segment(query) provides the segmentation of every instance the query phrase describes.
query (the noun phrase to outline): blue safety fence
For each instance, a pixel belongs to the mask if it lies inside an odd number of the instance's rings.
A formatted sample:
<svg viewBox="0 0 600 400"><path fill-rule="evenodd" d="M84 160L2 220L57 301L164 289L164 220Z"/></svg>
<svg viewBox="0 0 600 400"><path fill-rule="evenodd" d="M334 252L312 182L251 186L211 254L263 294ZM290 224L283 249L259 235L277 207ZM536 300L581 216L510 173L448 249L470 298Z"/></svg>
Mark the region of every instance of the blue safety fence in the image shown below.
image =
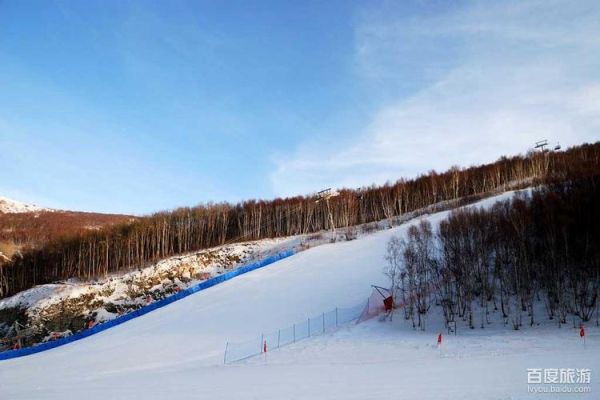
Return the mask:
<svg viewBox="0 0 600 400"><path fill-rule="evenodd" d="M266 347L267 352L274 350L307 338L323 334L334 330L340 326L359 319L368 304L368 301L364 301L354 306L345 308L337 308L306 319L298 322L290 326L273 331L269 333L264 333L252 339L242 342L227 342L224 357L224 363L229 363L246 359L263 353Z"/></svg>
<svg viewBox="0 0 600 400"><path fill-rule="evenodd" d="M156 301L139 309L118 317L112 320L101 323L67 337L39 344L25 348L0 352L0 360L5 360L24 356L49 350L90 336L106 330L165 306L174 302L182 299L192 294L206 289L235 277L263 267L290 256L294 255L294 249L287 250L267 257L258 261L235 269L204 281L161 300Z"/></svg>

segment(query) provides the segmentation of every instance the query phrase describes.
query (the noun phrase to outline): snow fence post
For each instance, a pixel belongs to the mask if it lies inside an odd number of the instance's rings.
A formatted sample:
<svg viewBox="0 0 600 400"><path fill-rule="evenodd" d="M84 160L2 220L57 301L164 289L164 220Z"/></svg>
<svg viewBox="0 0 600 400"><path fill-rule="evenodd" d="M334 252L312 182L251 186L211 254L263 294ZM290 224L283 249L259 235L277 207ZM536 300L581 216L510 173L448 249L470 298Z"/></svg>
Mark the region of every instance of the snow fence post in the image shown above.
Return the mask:
<svg viewBox="0 0 600 400"><path fill-rule="evenodd" d="M226 347L224 355L224 364L226 364L226 361L227 357L226 359L228 348L228 341L226 344Z"/></svg>

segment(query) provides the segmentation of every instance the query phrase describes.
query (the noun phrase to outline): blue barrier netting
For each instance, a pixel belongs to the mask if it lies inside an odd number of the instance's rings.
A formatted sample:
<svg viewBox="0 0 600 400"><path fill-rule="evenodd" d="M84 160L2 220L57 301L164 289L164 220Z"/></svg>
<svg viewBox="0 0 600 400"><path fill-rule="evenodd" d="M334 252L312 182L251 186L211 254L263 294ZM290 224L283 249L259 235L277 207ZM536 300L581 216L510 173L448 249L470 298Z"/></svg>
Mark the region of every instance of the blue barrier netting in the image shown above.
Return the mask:
<svg viewBox="0 0 600 400"><path fill-rule="evenodd" d="M265 258L261 260L235 269L204 281L161 300L156 301L139 309L113 319L76 333L70 336L52 341L38 344L31 347L0 352L0 360L5 360L24 356L49 350L90 336L106 330L165 306L188 296L192 294L206 289L235 277L263 267L290 256L294 254L293 248Z"/></svg>

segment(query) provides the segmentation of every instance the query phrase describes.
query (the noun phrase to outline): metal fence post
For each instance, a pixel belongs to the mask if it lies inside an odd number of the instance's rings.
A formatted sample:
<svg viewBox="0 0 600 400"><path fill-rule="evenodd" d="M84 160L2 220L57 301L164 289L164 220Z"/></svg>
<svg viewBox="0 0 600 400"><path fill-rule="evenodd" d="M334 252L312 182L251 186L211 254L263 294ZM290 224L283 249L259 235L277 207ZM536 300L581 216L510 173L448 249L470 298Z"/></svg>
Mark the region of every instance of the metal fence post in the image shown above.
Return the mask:
<svg viewBox="0 0 600 400"><path fill-rule="evenodd" d="M345 308L345 314L342 315L343 320L340 320L339 307L335 308L335 327L338 327L345 322L349 322L359 317L363 313L365 302L362 303L350 308ZM223 360L224 364L228 364L228 361L234 362L241 359L265 353L266 337L263 331L260 337L260 349L258 353L246 354L239 358L241 356L234 354L231 360L228 359L229 346L229 342L226 342L226 345ZM293 324L293 343L307 337L312 337L311 324L311 319L310 316L307 320L308 336L301 336L297 338L296 331L296 323ZM268 344L273 349L278 349L282 346L281 339L281 328L279 328L277 334L277 342L275 346L275 340L269 336L273 342ZM326 312L322 312L321 318L323 326L322 331L323 335L326 331L327 327L327 321L325 316ZM235 349L236 343L232 343L232 347L236 353ZM457 330L455 321L455 336ZM291 344L286 342L282 345ZM334 310L331 310L326 313L330 313ZM315 322L318 317L315 316ZM318 335L317 331L314 335ZM286 331L288 328L284 328Z"/></svg>

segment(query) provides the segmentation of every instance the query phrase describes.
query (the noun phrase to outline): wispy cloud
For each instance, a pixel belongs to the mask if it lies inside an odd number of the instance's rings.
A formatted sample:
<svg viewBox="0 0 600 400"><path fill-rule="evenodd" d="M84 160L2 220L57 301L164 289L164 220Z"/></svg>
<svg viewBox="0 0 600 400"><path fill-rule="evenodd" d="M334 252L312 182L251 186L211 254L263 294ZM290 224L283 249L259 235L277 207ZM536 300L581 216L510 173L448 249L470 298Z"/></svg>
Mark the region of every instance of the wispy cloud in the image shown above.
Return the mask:
<svg viewBox="0 0 600 400"><path fill-rule="evenodd" d="M432 169L443 169L455 164L466 165L491 161L503 154L525 152L536 139L544 138L567 145L600 139L600 60L598 56L600 31L600 9L595 2L539 1L490 3L471 3L465 8L434 14L408 16L400 9L386 8L364 13L356 27L356 65L360 77L371 84L374 91L397 85L410 91L397 90L398 94L377 111L357 138L342 145L330 142L306 143L290 154L276 158L276 168L271 177L275 193L283 195L311 191L324 186L360 186L417 174ZM405 79L414 79L414 86L402 84Z"/></svg>

